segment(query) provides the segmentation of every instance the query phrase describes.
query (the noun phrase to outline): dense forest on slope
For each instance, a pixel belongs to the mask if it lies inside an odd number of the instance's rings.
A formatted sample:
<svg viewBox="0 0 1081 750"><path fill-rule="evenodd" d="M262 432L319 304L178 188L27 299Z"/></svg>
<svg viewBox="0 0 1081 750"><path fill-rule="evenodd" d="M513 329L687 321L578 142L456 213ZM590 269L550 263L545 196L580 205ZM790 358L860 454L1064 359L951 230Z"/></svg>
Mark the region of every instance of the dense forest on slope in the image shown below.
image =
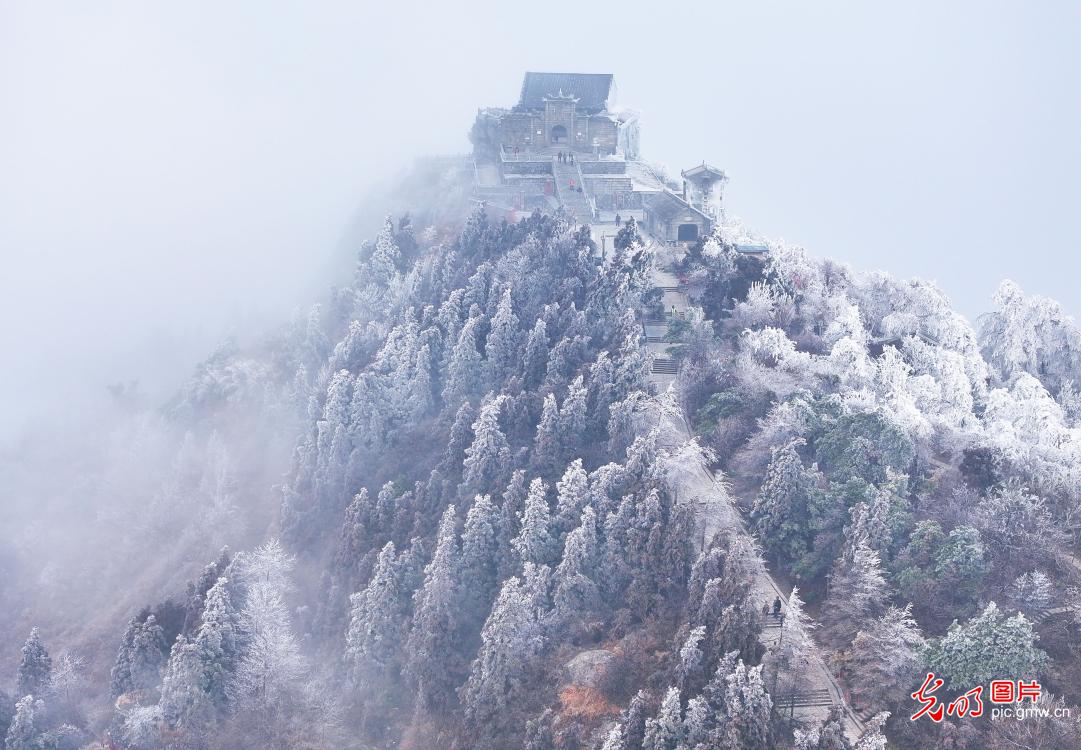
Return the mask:
<svg viewBox="0 0 1081 750"><path fill-rule="evenodd" d="M4 632L39 625L11 654L11 691L0 696L0 724L9 750L95 746L130 748L489 748L650 750L885 747L886 736L903 747L1077 747L1081 716L1032 722L910 721L913 692L929 669L945 679L944 699L1001 676L1042 679L1045 705L1078 703L1077 538L1081 507L1081 397L1074 382L1081 334L1058 306L1004 283L977 333L931 284L859 273L778 243L764 258L740 254L726 226L684 251L653 246L629 220L607 253L567 217L538 214L512 225L447 201L434 208L396 217L360 248L354 277L287 329L261 342L225 345L204 362L171 403L154 410L116 392L125 417L55 496L84 493L83 522L95 548L35 567L34 538L76 544L58 531L30 527L4 559ZM696 306L670 320L668 338L681 371L668 393L654 393L641 320L659 312L652 274L662 266L677 274ZM783 705L806 686L811 662L829 664L865 721L856 733L839 710L810 721ZM752 535L686 497L686 476L708 469L721 478L723 499L740 507ZM753 587L765 563L789 590L779 646L766 649L762 631L773 623ZM12 487L39 463L4 466ZM455 185L434 180L430 205Z"/></svg>

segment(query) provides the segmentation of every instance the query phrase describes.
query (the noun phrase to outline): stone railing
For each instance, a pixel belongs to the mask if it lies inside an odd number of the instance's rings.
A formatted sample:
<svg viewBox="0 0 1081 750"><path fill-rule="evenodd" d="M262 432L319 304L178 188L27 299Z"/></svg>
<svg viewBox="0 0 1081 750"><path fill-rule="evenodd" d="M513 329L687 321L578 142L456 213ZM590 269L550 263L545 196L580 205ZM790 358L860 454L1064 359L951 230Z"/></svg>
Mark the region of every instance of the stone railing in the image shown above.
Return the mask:
<svg viewBox="0 0 1081 750"><path fill-rule="evenodd" d="M544 154L527 151L521 151L517 153L507 150L501 146L500 153L502 161L519 162L528 162L532 161L541 162L549 162L553 161L553 156L549 154Z"/></svg>

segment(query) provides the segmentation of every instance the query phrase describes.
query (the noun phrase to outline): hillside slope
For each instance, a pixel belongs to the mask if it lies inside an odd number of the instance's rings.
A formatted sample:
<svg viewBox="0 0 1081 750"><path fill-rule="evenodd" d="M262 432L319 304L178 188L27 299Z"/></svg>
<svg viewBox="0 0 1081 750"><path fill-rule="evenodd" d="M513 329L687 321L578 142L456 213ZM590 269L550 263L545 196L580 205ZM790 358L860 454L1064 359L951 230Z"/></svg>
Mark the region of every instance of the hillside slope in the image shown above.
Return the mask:
<svg viewBox="0 0 1081 750"><path fill-rule="evenodd" d="M92 483L104 495L110 472L142 476L139 486L93 522L116 542L67 585L121 591L105 614L87 605L61 614L30 584L10 598L29 601L12 627L42 622L21 653L7 731L11 747L79 747L99 739L126 748L603 748L607 750L882 747L884 730L899 746L1013 747L1018 727L961 720L908 722L912 693L930 668L947 680L943 698L1000 676L1042 678L1045 688L1076 702L1075 624L1061 605L1076 594L1077 451L1076 330L1054 305L1005 286L979 337L932 285L855 272L778 244L763 258L739 253L726 226L688 248L659 247L631 221L615 228L614 250L600 249L590 228L538 213L516 224L444 208L391 221L359 253L355 277L289 330L257 344L221 349L166 409L131 420L143 429ZM1077 723L1049 719L1025 730L1075 740ZM116 626L111 644L86 636Z"/></svg>

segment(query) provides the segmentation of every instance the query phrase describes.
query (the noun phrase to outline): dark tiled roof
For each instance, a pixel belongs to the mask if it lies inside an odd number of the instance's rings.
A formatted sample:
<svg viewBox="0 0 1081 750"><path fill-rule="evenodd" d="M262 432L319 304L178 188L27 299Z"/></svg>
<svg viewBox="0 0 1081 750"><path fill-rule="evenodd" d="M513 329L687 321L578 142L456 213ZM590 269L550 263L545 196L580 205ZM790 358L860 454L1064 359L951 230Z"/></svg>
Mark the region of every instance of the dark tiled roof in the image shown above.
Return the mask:
<svg viewBox="0 0 1081 750"><path fill-rule="evenodd" d="M682 199L682 197L668 190L664 190L656 193L643 193L643 200L646 210L662 220L669 220L680 213L691 212L707 223L711 220L700 210Z"/></svg>
<svg viewBox="0 0 1081 750"><path fill-rule="evenodd" d="M565 96L569 95L578 99L578 110L588 112L599 112L605 109L612 86L613 74L594 74L527 72L523 82L519 107L526 109L542 109L544 105L544 98L557 96L561 93Z"/></svg>

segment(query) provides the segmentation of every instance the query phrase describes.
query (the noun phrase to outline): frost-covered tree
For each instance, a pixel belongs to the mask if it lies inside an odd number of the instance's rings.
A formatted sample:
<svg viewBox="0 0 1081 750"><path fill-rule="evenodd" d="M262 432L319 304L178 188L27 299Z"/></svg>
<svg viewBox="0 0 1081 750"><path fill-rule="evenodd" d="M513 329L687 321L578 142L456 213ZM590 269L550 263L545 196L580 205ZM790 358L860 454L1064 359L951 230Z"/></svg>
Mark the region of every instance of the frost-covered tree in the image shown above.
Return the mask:
<svg viewBox="0 0 1081 750"><path fill-rule="evenodd" d="M706 628L703 624L691 630L684 642L679 652L679 662L676 672L680 692L689 694L704 681L705 658L700 646L706 635Z"/></svg>
<svg viewBox="0 0 1081 750"><path fill-rule="evenodd" d="M472 442L473 438L472 425L476 419L476 413L472 406L469 402L463 402L457 409L449 433L447 444L442 456L439 469L448 476L457 476L461 474L465 456L465 452Z"/></svg>
<svg viewBox="0 0 1081 750"><path fill-rule="evenodd" d="M889 712L882 712L871 718L868 722L863 732L855 744L853 750L886 750L888 746L887 739L883 733L883 727L889 717Z"/></svg>
<svg viewBox="0 0 1081 750"><path fill-rule="evenodd" d="M781 628L779 647L770 652L766 662L770 681L770 689L775 695L784 696L789 695L799 690L807 678L810 664L818 652L810 634L814 624L804 611L804 606L797 589L794 587L788 599Z"/></svg>
<svg viewBox="0 0 1081 750"><path fill-rule="evenodd" d="M25 696L30 695L39 696L43 695L50 681L52 670L52 658L41 639L38 627L33 627L21 650L21 658L16 677L16 690L18 695Z"/></svg>
<svg viewBox="0 0 1081 750"><path fill-rule="evenodd" d="M132 689L143 690L156 688L161 678L161 671L165 663L168 648L163 630L157 621L154 615L150 615L136 630L133 637L130 654L130 673Z"/></svg>
<svg viewBox="0 0 1081 750"><path fill-rule="evenodd" d="M212 721L215 710L221 706L215 706L209 691L208 671L213 668L211 655L202 653L201 649L181 634L173 645L162 682L161 696L158 706L160 716L170 728L180 730L190 735L203 729Z"/></svg>
<svg viewBox="0 0 1081 750"><path fill-rule="evenodd" d="M726 717L720 735L720 747L726 750L767 750L773 746L770 718L772 713L773 703L762 678L762 666L747 668L740 659L731 675L726 678L727 686L724 703Z"/></svg>
<svg viewBox="0 0 1081 750"><path fill-rule="evenodd" d="M555 571L554 577L555 587L554 593L555 617L559 622L586 616L599 605L599 592L597 584L594 580L600 555L596 515L591 507L587 506L582 512L580 526L567 535L562 559Z"/></svg>
<svg viewBox="0 0 1081 750"><path fill-rule="evenodd" d="M461 537L461 560L462 580L464 585L462 611L472 628L479 628L497 592L499 579L500 545L499 530L500 520L499 511L487 495L477 495L468 512Z"/></svg>
<svg viewBox="0 0 1081 750"><path fill-rule="evenodd" d="M682 738L682 725L680 695L679 689L671 686L667 691L656 716L647 720L645 728L645 734L641 750L676 750Z"/></svg>
<svg viewBox="0 0 1081 750"><path fill-rule="evenodd" d="M600 749L603 750L623 750L625 746L623 740L623 735L622 730L618 725L609 730Z"/></svg>
<svg viewBox="0 0 1081 750"><path fill-rule="evenodd" d="M292 587L290 575L294 560L287 555L278 540L271 540L243 558L241 568L247 591L239 622L244 645L229 691L231 699L244 708L267 709L279 707L291 696L307 668L292 628L284 597Z"/></svg>
<svg viewBox="0 0 1081 750"><path fill-rule="evenodd" d="M962 625L954 622L945 636L930 646L927 652L927 660L931 669L946 681L949 688L962 691L1008 674L1011 679L1032 678L1041 673L1047 663L1047 655L1035 645L1037 636L1031 623L1020 613L1008 618L1000 613L995 602L990 602L982 613Z"/></svg>
<svg viewBox="0 0 1081 750"><path fill-rule="evenodd" d="M1042 499L1012 482L993 493L980 504L976 519L981 536L996 559L1010 567L1025 566L1036 563L1048 563L1053 556L1056 546L1065 540L1059 524L1053 516L1051 510Z"/></svg>
<svg viewBox="0 0 1081 750"><path fill-rule="evenodd" d="M559 414L559 434L564 454L574 456L580 453L585 435L588 412L587 408L588 392L584 385L583 377L579 375L568 387L567 394L561 406Z"/></svg>
<svg viewBox="0 0 1081 750"><path fill-rule="evenodd" d="M352 595L349 627L346 638L347 654L352 666L354 683L366 687L369 681L377 682L392 679L400 665L406 635L409 600L412 594L411 581L399 562L393 542L388 542L380 553L369 583L363 591Z"/></svg>
<svg viewBox="0 0 1081 750"><path fill-rule="evenodd" d="M1081 358L1081 332L1057 302L1038 295L1027 297L1013 281L1005 280L999 287L994 297L998 310L980 318L980 341L987 358L1007 380L1021 371L1040 378L1052 393L1058 393L1065 380L1074 378Z"/></svg>
<svg viewBox="0 0 1081 750"><path fill-rule="evenodd" d="M547 325L543 319L538 319L529 333L525 346L522 361L522 371L523 385L528 388L536 388L543 380L548 367L549 348L547 334Z"/></svg>
<svg viewBox="0 0 1081 750"><path fill-rule="evenodd" d="M530 484L525 506L519 522L520 531L512 543L522 563L532 562L538 564L546 564L552 560L555 552L547 494L547 485L539 478L535 478Z"/></svg>
<svg viewBox="0 0 1081 750"><path fill-rule="evenodd" d="M482 407L477 420L472 427L474 437L471 445L466 449L463 467L463 483L467 495L502 486L507 480L511 465L510 448L508 442L499 425L499 416L505 400L504 395L489 399Z"/></svg>
<svg viewBox="0 0 1081 750"><path fill-rule="evenodd" d="M784 562L791 562L800 558L806 551L804 520L808 514L808 504L814 489L812 476L804 467L796 449L804 442L796 439L774 450L766 474L752 511L755 527L764 545L774 559Z"/></svg>
<svg viewBox="0 0 1081 750"><path fill-rule="evenodd" d="M557 496L555 513L553 519L553 526L556 533L562 537L578 524L581 513L588 499L588 476L583 468L581 459L577 459L569 464L560 481L556 485Z"/></svg>
<svg viewBox="0 0 1081 750"><path fill-rule="evenodd" d="M895 706L908 699L912 684L919 679L924 667L923 656L926 644L917 624L911 615L911 604L903 609L892 607L881 617L869 623L862 624L853 642L849 659L853 692L861 704L876 710Z"/></svg>
<svg viewBox="0 0 1081 750"><path fill-rule="evenodd" d="M636 220L632 217L625 222L623 227L618 231L614 241L614 247L618 250L624 250L634 245L640 245L642 242L642 238L639 232Z"/></svg>
<svg viewBox="0 0 1081 750"><path fill-rule="evenodd" d="M1022 609L1030 614L1036 613L1049 606L1052 598L1052 581L1043 571L1035 570L1024 573L1014 580L1011 589L1011 594L1014 600L1020 605Z"/></svg>
<svg viewBox="0 0 1081 750"><path fill-rule="evenodd" d="M543 404L541 418L538 424L534 441L532 456L533 465L537 470L547 473L552 472L559 464L564 453L561 441L559 411L555 396L550 393L545 396Z"/></svg>
<svg viewBox="0 0 1081 750"><path fill-rule="evenodd" d="M536 658L541 652L545 641L541 618L546 612L538 608L537 595L516 576L506 580L482 631L480 649L473 663L468 681L460 690L460 696L465 712L466 725L483 737L499 736L507 721L508 709L529 689L536 670Z"/></svg>
<svg viewBox="0 0 1081 750"><path fill-rule="evenodd" d="M442 394L444 403L448 408L456 408L463 401L474 397L479 393L483 375L482 370L482 359L477 347L477 330L482 320L481 315L469 319L462 328L453 349L447 372L445 384Z"/></svg>
<svg viewBox="0 0 1081 750"><path fill-rule="evenodd" d="M520 531L520 520L524 511L528 490L525 470L519 469L514 471L502 497L502 503L499 509L498 538L499 560L499 579L509 578L517 569L518 561L517 552L513 545L513 541Z"/></svg>
<svg viewBox="0 0 1081 750"><path fill-rule="evenodd" d="M400 252L395 240L394 226L390 216L386 216L384 224L377 237L370 257L369 266L371 279L385 285L394 277L398 270L398 265L400 261Z"/></svg>
<svg viewBox="0 0 1081 750"><path fill-rule="evenodd" d="M837 561L830 579L829 593L823 611L824 633L831 644L837 647L850 643L857 630L865 623L881 615L884 610L889 591L882 571L878 554L869 548L864 540L860 539L854 549L847 549Z"/></svg>
<svg viewBox="0 0 1081 750"><path fill-rule="evenodd" d="M7 730L5 741L5 750L41 750L42 746L39 740L39 729L36 725L40 714L44 713L44 703L39 699L35 699L33 695L28 694L16 703L13 718Z"/></svg>
<svg viewBox="0 0 1081 750"><path fill-rule="evenodd" d="M503 293L496 312L492 319L485 347L487 382L494 388L499 388L505 378L517 369L520 358L521 335L519 329L519 320L513 309L511 290L508 286Z"/></svg>
<svg viewBox="0 0 1081 750"><path fill-rule="evenodd" d="M132 647L136 632L142 625L139 619L133 617L129 621L110 674L111 695L115 698L134 689L131 673L131 657Z"/></svg>
<svg viewBox="0 0 1081 750"><path fill-rule="evenodd" d="M793 750L848 750L849 744L845 736L844 727L844 716L839 706L832 706L820 725L806 731L799 729L794 729L794 737Z"/></svg>
<svg viewBox="0 0 1081 750"><path fill-rule="evenodd" d="M407 645L407 666L411 679L415 682L418 705L423 708L443 707L452 697L453 688L460 683L463 668L458 651L459 642L461 587L461 552L458 545L456 509L450 505L444 513L439 525L435 552L432 559L424 570L424 583L414 596L414 609L413 622Z"/></svg>

